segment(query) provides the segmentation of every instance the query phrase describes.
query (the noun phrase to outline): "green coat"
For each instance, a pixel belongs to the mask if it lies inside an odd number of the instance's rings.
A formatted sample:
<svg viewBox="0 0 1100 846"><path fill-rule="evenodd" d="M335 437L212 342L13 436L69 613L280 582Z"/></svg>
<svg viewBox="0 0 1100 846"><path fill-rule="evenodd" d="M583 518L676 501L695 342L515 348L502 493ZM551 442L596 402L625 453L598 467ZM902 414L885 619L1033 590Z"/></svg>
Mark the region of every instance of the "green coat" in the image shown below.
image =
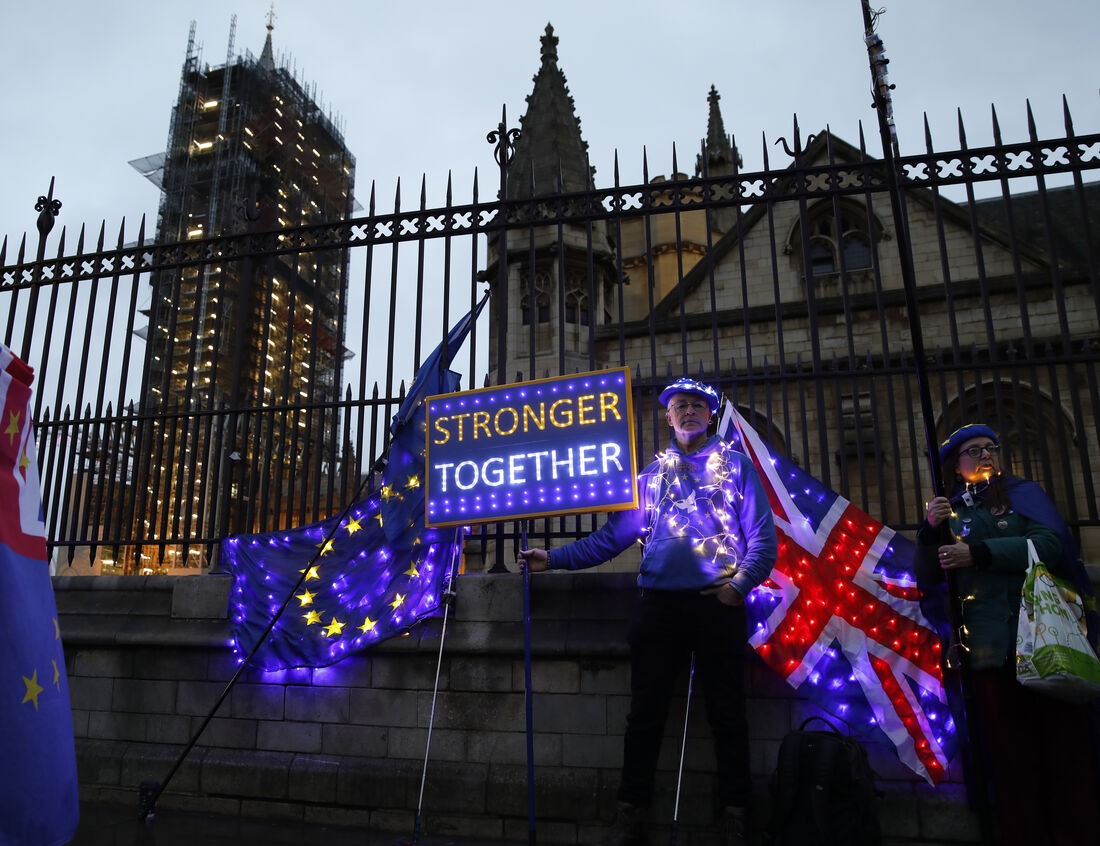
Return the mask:
<svg viewBox="0 0 1100 846"><path fill-rule="evenodd" d="M1061 542L1055 530L1011 510L1000 516L992 516L983 502L970 507L959 501L954 507L957 515L950 519L950 526L956 537L971 546L976 565L955 570L962 606L964 630L963 641L968 648L969 666L973 669L989 669L1015 661L1016 632L1022 587L1029 563L1026 540L1031 539L1041 560L1050 564L1055 571L1061 559ZM926 523L917 535L922 546L940 546L938 532ZM943 581L945 573L938 567L924 567L923 579Z"/></svg>

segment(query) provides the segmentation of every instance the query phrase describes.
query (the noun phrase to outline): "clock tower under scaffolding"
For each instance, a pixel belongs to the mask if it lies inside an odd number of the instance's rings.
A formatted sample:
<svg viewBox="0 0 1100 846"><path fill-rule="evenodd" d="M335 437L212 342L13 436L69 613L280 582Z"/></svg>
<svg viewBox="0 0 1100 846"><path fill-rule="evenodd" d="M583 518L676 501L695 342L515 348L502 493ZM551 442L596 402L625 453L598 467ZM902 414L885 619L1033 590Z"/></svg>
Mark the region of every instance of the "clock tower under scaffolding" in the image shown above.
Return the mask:
<svg viewBox="0 0 1100 846"><path fill-rule="evenodd" d="M118 562L103 572L179 572L206 565L217 538L258 525L262 514L291 515L297 490L316 483L349 457L339 443L338 424L328 404L338 401L342 378L348 263L345 249L282 254L266 250L255 258L221 264L215 260L154 274L147 332L148 352L142 390L140 456L131 489L135 498L135 530L146 539L139 561ZM187 242L236 233L277 233L281 229L347 218L354 209L355 160L345 145L340 123L318 103L316 87L304 84L273 53L271 15L261 55L234 55L235 17L224 66L203 64L192 24L166 153L131 163L162 188L157 230L158 243ZM213 424L216 409L242 409L226 424ZM195 538L195 545L165 545L161 538ZM192 502L188 513L174 513L169 503Z"/></svg>

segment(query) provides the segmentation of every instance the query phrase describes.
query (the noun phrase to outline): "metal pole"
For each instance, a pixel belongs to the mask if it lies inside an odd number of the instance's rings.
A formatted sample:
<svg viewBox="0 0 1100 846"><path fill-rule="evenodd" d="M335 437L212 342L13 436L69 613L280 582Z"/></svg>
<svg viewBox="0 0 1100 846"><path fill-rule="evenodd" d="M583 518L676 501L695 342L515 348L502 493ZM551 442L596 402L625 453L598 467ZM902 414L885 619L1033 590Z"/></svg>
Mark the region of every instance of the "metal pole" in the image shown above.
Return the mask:
<svg viewBox="0 0 1100 846"><path fill-rule="evenodd" d="M528 567L522 567L523 589L524 645L525 701L526 733L526 757L527 765L529 846L536 846L536 829L534 783L533 717L532 700L531 616L530 611L530 576ZM522 549L528 549L527 530L527 520L521 521Z"/></svg>
<svg viewBox="0 0 1100 846"><path fill-rule="evenodd" d="M494 314L496 319L496 383L502 386L508 382L507 370L509 289L508 230L502 227L497 233L497 272L495 285L492 289ZM515 144L521 134L520 130L507 128L506 106L502 106L502 117L497 129L487 134L487 141L494 145L494 156L499 168L499 182L498 203L504 205L508 198L509 166L514 156ZM494 562L488 573L508 573L504 563L502 523L497 523L495 533Z"/></svg>
<svg viewBox="0 0 1100 846"><path fill-rule="evenodd" d="M943 495L943 482L939 465L935 458L938 454L938 442L935 429L935 418L930 390L927 380L925 355L911 244L908 236L906 208L896 170L897 140L893 122L890 90L894 87L887 82L885 67L887 63L881 41L874 32L871 14L867 0L861 0L867 45L870 59L874 104L877 114L883 154L884 176L888 189L895 226L895 240L897 244L914 358L926 441L934 491Z"/></svg>
<svg viewBox="0 0 1100 846"><path fill-rule="evenodd" d="M889 83L886 70L887 60L881 39L874 30L874 19L867 0L861 0L866 44L868 51L872 84L873 105L877 115L883 155L883 168L893 215L914 359L933 489L936 495L946 495L942 471L938 458L938 444L930 388L927 381L926 361L911 245L909 239L905 200L897 171L896 160L899 154L897 135L893 119L891 92L894 86ZM970 755L971 777L983 841L993 843L990 809L985 799L986 777L980 756ZM949 621L953 637L961 644L962 610L955 572L948 571L947 576ZM960 670L959 681L968 721L973 724L971 685L964 646L960 651ZM944 529L947 544L954 540L945 522ZM945 661L945 672L949 666Z"/></svg>
<svg viewBox="0 0 1100 846"><path fill-rule="evenodd" d="M417 806L414 818L414 829L411 841L401 841L414 843L419 842L421 835L421 819L427 769L437 701L439 680L447 625L449 608L456 595L454 590L455 564L459 556L459 548L456 544L452 549L452 555L445 588L442 598L444 609L433 691L422 771L422 775Z"/></svg>
<svg viewBox="0 0 1100 846"><path fill-rule="evenodd" d="M139 820L146 820L153 815L157 801L240 678L275 626L303 584L311 568L320 557L325 547L333 538L340 525L373 476L374 470L384 465L386 458L382 457L372 466L372 470L363 479L351 500L347 503L309 562L303 569L299 578L265 628L248 654L241 662L198 728L175 761L162 782L142 782L139 799Z"/></svg>
<svg viewBox="0 0 1100 846"><path fill-rule="evenodd" d="M695 655L693 650L691 657L688 688L685 709L683 732L676 787L673 819L670 831L669 846L676 846L678 835L678 814L680 801L682 777L686 746L686 741L693 687L693 682L695 666Z"/></svg>

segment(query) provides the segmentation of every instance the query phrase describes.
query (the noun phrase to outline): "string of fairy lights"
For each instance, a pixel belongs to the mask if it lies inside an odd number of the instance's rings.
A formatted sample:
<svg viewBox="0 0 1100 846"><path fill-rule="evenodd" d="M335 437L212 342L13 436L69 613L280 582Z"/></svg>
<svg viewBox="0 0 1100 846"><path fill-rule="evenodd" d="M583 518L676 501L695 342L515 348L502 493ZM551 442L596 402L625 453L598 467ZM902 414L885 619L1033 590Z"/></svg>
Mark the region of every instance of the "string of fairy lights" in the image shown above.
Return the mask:
<svg viewBox="0 0 1100 846"><path fill-rule="evenodd" d="M753 458L772 495L779 544L777 562L769 578L746 597L754 647L766 664L828 711L861 732L883 731L902 756L934 784L943 778L956 726L943 691L940 639L919 608L919 593L911 567L912 542L897 535L786 459L772 453L743 420L732 440ZM822 516L816 528L810 518L816 513Z"/></svg>
<svg viewBox="0 0 1100 846"><path fill-rule="evenodd" d="M255 608L264 606L270 616L276 614L284 597L301 581L293 611L280 618L256 661L262 668L283 669L290 665L308 665L309 661L287 659L300 654L321 655L325 664L335 663L349 653L401 632L439 608L440 594L436 568L446 567L455 552L460 530L441 530L411 538L406 549L395 548L386 534L385 503L399 503L406 494L421 487L422 477L412 474L400 488L391 482L351 509L342 520L335 518L300 529L227 539L227 552L232 556L236 577L232 591L233 621L240 631L261 624ZM230 641L240 663L248 652L239 634ZM408 529L421 509L410 520L399 514L390 515ZM305 568L293 564L316 556L316 562Z"/></svg>
<svg viewBox="0 0 1100 846"><path fill-rule="evenodd" d="M657 528L655 524L663 518L669 534L676 537L688 538L697 554L701 556L715 569L720 569L728 576L736 570L737 517L729 510L735 500L743 500L743 494L729 483L739 473L741 466L730 458L733 448L723 441L710 451L697 476L691 472L686 474L695 484L691 490L685 492L681 465L695 466L678 452L667 450L656 455L658 466L647 482L652 511L649 532L651 537Z"/></svg>

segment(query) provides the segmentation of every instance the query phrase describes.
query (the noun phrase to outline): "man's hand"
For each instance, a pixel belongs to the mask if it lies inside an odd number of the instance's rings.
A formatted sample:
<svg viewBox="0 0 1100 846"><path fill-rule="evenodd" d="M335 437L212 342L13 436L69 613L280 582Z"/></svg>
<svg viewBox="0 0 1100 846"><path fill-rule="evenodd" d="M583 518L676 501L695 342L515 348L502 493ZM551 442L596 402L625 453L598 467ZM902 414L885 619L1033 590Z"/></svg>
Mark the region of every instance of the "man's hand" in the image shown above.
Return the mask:
<svg viewBox="0 0 1100 846"><path fill-rule="evenodd" d="M531 572L538 572L547 570L549 557L547 551L539 548L520 550L516 564L521 572L527 568Z"/></svg>
<svg viewBox="0 0 1100 846"><path fill-rule="evenodd" d="M739 606L744 604L744 598L730 582L728 582L718 587L707 588L700 592L704 595L716 595L719 601L725 604L733 606Z"/></svg>

